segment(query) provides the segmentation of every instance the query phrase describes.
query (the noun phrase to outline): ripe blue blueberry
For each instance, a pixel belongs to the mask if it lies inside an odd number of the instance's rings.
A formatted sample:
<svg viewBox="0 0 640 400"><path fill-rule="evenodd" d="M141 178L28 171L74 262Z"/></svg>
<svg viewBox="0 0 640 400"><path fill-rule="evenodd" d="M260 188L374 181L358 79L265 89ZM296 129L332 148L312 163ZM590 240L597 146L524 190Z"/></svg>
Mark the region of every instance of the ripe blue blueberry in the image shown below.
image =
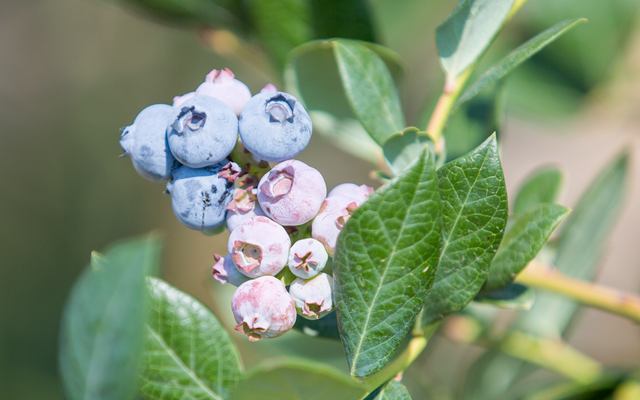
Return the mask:
<svg viewBox="0 0 640 400"><path fill-rule="evenodd" d="M224 103L209 96L193 96L174 109L166 131L169 147L173 155L179 162L192 168L200 168L216 164L226 158L236 145L237 140L238 120L232 109Z"/></svg>
<svg viewBox="0 0 640 400"><path fill-rule="evenodd" d="M205 233L210 233L220 226L225 220L226 214L226 207L233 198L234 180L226 177L229 166L239 169L234 163L225 160L215 165L197 169L195 169L182 165L172 171L173 178L166 186L168 192L171 196L173 212L181 223L191 229L199 230Z"/></svg>
<svg viewBox="0 0 640 400"><path fill-rule="evenodd" d="M165 104L154 104L141 111L135 119L133 124L124 128L119 142L126 155L131 157L134 168L142 177L155 181L170 180L172 166L175 160L167 145L166 134L166 126L173 112L173 108Z"/></svg>
<svg viewBox="0 0 640 400"><path fill-rule="evenodd" d="M263 160L274 162L284 161L294 157L304 150L310 140L312 133L312 125L310 117L299 100L289 94L282 92L265 91L253 96L243 109L239 121L239 130L242 141L246 148L257 157Z"/></svg>

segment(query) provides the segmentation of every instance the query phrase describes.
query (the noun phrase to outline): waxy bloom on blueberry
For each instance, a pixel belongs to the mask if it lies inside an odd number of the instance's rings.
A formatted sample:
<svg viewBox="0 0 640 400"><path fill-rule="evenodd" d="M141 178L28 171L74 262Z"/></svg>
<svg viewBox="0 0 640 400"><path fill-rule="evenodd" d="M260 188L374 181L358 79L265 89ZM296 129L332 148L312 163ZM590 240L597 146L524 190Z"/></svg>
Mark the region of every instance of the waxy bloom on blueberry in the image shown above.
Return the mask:
<svg viewBox="0 0 640 400"><path fill-rule="evenodd" d="M171 106L164 104L156 104L148 107L141 111L135 119L133 124L124 128L119 142L126 155L131 157L133 165L137 172L146 179L156 181L169 180L171 175L171 169L175 160L168 147L166 137L166 125L173 111Z"/></svg>
<svg viewBox="0 0 640 400"><path fill-rule="evenodd" d="M317 216L312 223L312 237L322 243L329 254L333 255L337 241L338 235L352 214L358 207L357 203L351 198L341 195L336 195L326 198Z"/></svg>
<svg viewBox="0 0 640 400"><path fill-rule="evenodd" d="M230 255L223 257L217 254L214 254L214 259L216 262L213 267L213 278L223 284L229 283L235 286L238 286L250 279L239 272Z"/></svg>
<svg viewBox="0 0 640 400"><path fill-rule="evenodd" d="M307 239L302 239L293 244L290 250L288 265L292 273L298 277L304 279L311 279L323 270L328 260L328 255L322 243L312 238Z"/></svg>
<svg viewBox="0 0 640 400"><path fill-rule="evenodd" d="M198 95L205 95L210 96L219 100L230 106L236 115L239 116L246 103L250 100L252 96L248 87L242 82L234 78L234 74L229 69L225 68L224 70L218 70L214 69L210 73L206 75L205 82L198 87L195 92Z"/></svg>
<svg viewBox="0 0 640 400"><path fill-rule="evenodd" d="M271 171L262 177L258 187L258 201L264 212L275 221L282 225L289 226L301 225L313 219L317 214L326 196L326 185L322 176L317 170L297 160L289 160L276 165Z"/></svg>
<svg viewBox="0 0 640 400"><path fill-rule="evenodd" d="M291 241L285 229L273 221L265 217L253 217L232 231L228 243L228 251L240 272L249 277L254 278L266 275L275 275L283 269L287 262Z"/></svg>
<svg viewBox="0 0 640 400"><path fill-rule="evenodd" d="M295 97L283 92L264 91L252 97L240 114L239 125L239 131L241 139L246 148L258 158L272 162L278 162L293 158L305 149L310 140L312 133L312 126L311 119L302 105Z"/></svg>
<svg viewBox="0 0 640 400"><path fill-rule="evenodd" d="M296 310L292 299L282 282L276 278L269 276L266 276L251 280L240 285L232 297L231 306L237 326L233 329L239 333L247 335L250 341L257 341L263 338L274 338L282 335L292 328L296 319Z"/></svg>
<svg viewBox="0 0 640 400"><path fill-rule="evenodd" d="M200 168L215 164L226 158L231 153L237 142L237 117L229 106L218 100L208 96L195 96L187 100L174 110L167 128L167 140L173 156L180 162L192 168Z"/></svg>
<svg viewBox="0 0 640 400"><path fill-rule="evenodd" d="M209 233L225 221L226 213L226 207L233 198L234 182L219 176L223 168L230 163L227 159L215 165L199 169L195 169L182 165L173 170L173 179L166 186L168 192L171 196L173 211L180 222L189 228Z"/></svg>
<svg viewBox="0 0 640 400"><path fill-rule="evenodd" d="M289 292L294 301L297 313L307 319L317 319L321 318L333 310L332 294L333 288L333 281L332 277L325 273L321 273L314 278L307 280L298 278L293 281L290 287Z"/></svg>
<svg viewBox="0 0 640 400"><path fill-rule="evenodd" d="M333 188L329 193L327 197L337 196L339 195L347 197L351 199L356 203L358 207L362 205L374 192L373 188L363 184L359 186L355 184L351 183L343 183Z"/></svg>

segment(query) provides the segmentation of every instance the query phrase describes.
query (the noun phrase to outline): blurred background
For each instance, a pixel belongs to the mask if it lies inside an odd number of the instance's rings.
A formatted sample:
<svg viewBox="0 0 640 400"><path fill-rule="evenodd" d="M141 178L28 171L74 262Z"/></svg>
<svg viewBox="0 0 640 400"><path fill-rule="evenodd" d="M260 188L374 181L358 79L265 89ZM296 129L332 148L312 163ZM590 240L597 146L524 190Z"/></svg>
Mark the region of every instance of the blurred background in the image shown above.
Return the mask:
<svg viewBox="0 0 640 400"><path fill-rule="evenodd" d="M5 0L0 3L0 157L3 187L0 194L0 391L6 399L62 399L56 361L59 322L64 302L73 282L88 263L90 252L121 238L157 230L166 238L163 278L207 304L230 327L229 299L234 289L212 282L213 253L225 254L227 233L212 238L182 227L172 215L169 196L163 194L164 185L147 181L136 174L128 159L119 159L119 127L129 125L140 110L153 103L170 103L173 97L194 90L211 69L228 67L255 92L271 81L282 87L279 71L283 57L272 49L272 59L250 33L242 40L227 31L198 31L192 23L171 23L142 11L134 1L62 0ZM599 170L624 149L632 149L632 171L622 216L613 231L597 282L636 293L640 287L640 34L638 0L531 0L504 30L485 58L487 65L536 33L566 18L586 17L590 20L538 55L506 80L506 121L500 130L503 162L508 188L512 194L526 175L541 165L558 164L566 171L568 179L562 203L571 207ZM455 7L456 0L371 0L369 11L377 29L375 40L399 53L407 65L399 87L408 125L418 125L443 86L434 39L435 26ZM591 309L582 314L569 340L577 349L605 364L640 367L640 328L624 319ZM476 357L479 349L453 344L444 337L436 337L437 348L420 358L408 372L404 381L416 399L424 398L425 385L439 381L445 396L462 379L460 366ZM341 343L292 333L280 339L249 345L243 336L233 334L248 368L263 358L284 354L319 358L342 369L347 369ZM327 138L317 134L299 158L322 172L330 188L344 181L378 186L368 175L375 166L337 149ZM467 113L467 121L452 123L473 124L473 113Z"/></svg>

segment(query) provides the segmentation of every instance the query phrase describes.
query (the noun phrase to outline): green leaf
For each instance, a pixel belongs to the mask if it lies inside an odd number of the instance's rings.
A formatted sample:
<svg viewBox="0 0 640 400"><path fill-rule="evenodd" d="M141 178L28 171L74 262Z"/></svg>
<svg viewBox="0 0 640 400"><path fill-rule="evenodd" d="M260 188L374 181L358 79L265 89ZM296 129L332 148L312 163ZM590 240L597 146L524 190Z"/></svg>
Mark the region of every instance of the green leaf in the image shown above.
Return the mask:
<svg viewBox="0 0 640 400"><path fill-rule="evenodd" d="M205 306L187 294L180 291L160 279L150 278L148 284L151 297L151 305L146 327L146 344L143 358L144 364L141 381L141 393L148 399L168 400L173 399L205 399L218 400L227 398L229 393L236 387L243 375L243 366L237 349L231 338L222 325Z"/></svg>
<svg viewBox="0 0 640 400"><path fill-rule="evenodd" d="M266 44L280 68L284 67L289 51L313 38L311 10L306 0L256 0L251 2L249 9L256 27L257 33L262 41Z"/></svg>
<svg viewBox="0 0 640 400"><path fill-rule="evenodd" d="M411 400L411 396L404 385L394 379L393 379L388 382L372 393L364 400Z"/></svg>
<svg viewBox="0 0 640 400"><path fill-rule="evenodd" d="M331 42L342 84L350 105L357 118L374 140L382 145L388 136L403 129L405 125L397 89L390 73L382 59L372 50L358 42L338 39Z"/></svg>
<svg viewBox="0 0 640 400"><path fill-rule="evenodd" d="M362 40L364 41L375 42L375 32L372 19L372 12L368 1L364 0L311 0L310 2L313 15L313 22L316 38L335 38L337 37Z"/></svg>
<svg viewBox="0 0 640 400"><path fill-rule="evenodd" d="M413 127L409 127L388 137L383 146L383 153L392 173L397 174L413 161L417 157L421 154L425 147L434 143L431 138L426 132L422 132L418 129ZM431 148L433 152L433 145Z"/></svg>
<svg viewBox="0 0 640 400"><path fill-rule="evenodd" d="M136 392L137 377L143 340L146 300L145 275L157 271L162 244L158 237L151 235L118 243L107 250L104 255L93 253L90 266L83 273L72 289L63 313L60 340L60 369L67 397L72 400L88 399L117 400L133 399Z"/></svg>
<svg viewBox="0 0 640 400"><path fill-rule="evenodd" d="M542 203L523 213L513 215L510 220L503 239L490 267L484 289L489 290L496 290L512 282L515 278L536 256L557 226L570 212L569 208L555 204Z"/></svg>
<svg viewBox="0 0 640 400"><path fill-rule="evenodd" d="M527 211L541 203L555 203L558 199L564 183L564 175L562 171L555 167L550 166L540 168L532 173L525 181L522 185L516 196L514 203L514 213L521 213Z"/></svg>
<svg viewBox="0 0 640 400"><path fill-rule="evenodd" d="M515 0L463 0L439 26L436 30L436 40L442 66L446 73L448 82L452 82L479 59L492 42L504 23L511 10Z"/></svg>
<svg viewBox="0 0 640 400"><path fill-rule="evenodd" d="M340 332L350 368L351 375L355 377L366 377L381 369L390 359L412 326L432 284L440 248L440 233L441 229L440 204L433 156L426 148L420 157L400 174L378 190L359 208L355 211L339 235L334 257L334 295Z"/></svg>
<svg viewBox="0 0 640 400"><path fill-rule="evenodd" d="M502 79L510 72L568 31L577 25L583 22L588 22L583 18L563 21L559 23L541 33L519 46L504 58L494 65L488 70L469 88L460 97L457 102L455 108L471 99L487 87L497 82Z"/></svg>
<svg viewBox="0 0 640 400"><path fill-rule="evenodd" d="M508 214L507 195L503 173L498 153L495 135L493 135L480 146L465 156L446 164L438 170L438 181L442 203L443 220L442 247L436 278L424 308L421 323L426 326L464 308L477 294L486 278L489 267L503 236Z"/></svg>
<svg viewBox="0 0 640 400"><path fill-rule="evenodd" d="M532 289L522 285L514 283L511 283L496 290L486 291L482 289L473 300L479 303L492 305L499 308L508 309L516 309L529 310L535 302L535 291Z"/></svg>
<svg viewBox="0 0 640 400"><path fill-rule="evenodd" d="M333 51L332 40L317 40L303 44L295 49L290 53L284 76L286 89L303 102L313 121L314 131L326 136L329 142L349 153L373 163L377 162L381 157L380 145L374 141L357 119L347 98L337 66L337 61ZM404 64L398 55L387 48L368 42L357 42L353 41L370 49L381 57L395 81L399 81L405 68Z"/></svg>
<svg viewBox="0 0 640 400"><path fill-rule="evenodd" d="M602 171L582 196L560 231L556 256L554 264L562 273L575 278L592 281L600 263L609 235L620 212L627 186L627 177L629 170L629 154L625 152ZM551 293L539 293L536 303L529 313L523 314L518 322L520 328L533 334L545 337L559 337L564 333L578 307L577 303L564 297Z"/></svg>
<svg viewBox="0 0 640 400"><path fill-rule="evenodd" d="M295 323L294 328L299 330L309 336L316 337L320 337L332 339L340 339L340 335L335 311L317 320L309 320L305 318L297 318Z"/></svg>
<svg viewBox="0 0 640 400"><path fill-rule="evenodd" d="M247 376L229 398L233 400L262 399L295 400L352 400L361 399L369 391L366 386L360 385L350 380L347 376L328 366L318 363L295 359L279 359L266 362L248 372Z"/></svg>

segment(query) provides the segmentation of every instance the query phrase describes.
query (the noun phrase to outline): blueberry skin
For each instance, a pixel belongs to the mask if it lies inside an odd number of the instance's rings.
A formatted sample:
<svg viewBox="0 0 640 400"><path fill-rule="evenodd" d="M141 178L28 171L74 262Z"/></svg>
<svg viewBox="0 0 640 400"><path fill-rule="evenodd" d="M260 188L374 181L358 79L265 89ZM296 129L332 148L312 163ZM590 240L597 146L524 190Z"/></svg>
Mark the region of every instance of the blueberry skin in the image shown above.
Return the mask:
<svg viewBox="0 0 640 400"><path fill-rule="evenodd" d="M173 155L179 162L192 168L201 168L215 164L223 160L231 153L237 142L238 128L238 120L233 110L226 104L209 96L202 95L189 98L174 110L167 127L166 131L169 147Z"/></svg>
<svg viewBox="0 0 640 400"><path fill-rule="evenodd" d="M140 175L147 179L154 181L170 180L171 174L171 169L176 161L168 147L166 136L166 126L173 112L173 108L165 104L156 104L143 109L136 117L133 124L124 128L119 142L126 155L131 157L133 166Z"/></svg>
<svg viewBox="0 0 640 400"><path fill-rule="evenodd" d="M305 149L309 142L312 134L312 121L300 101L288 93L270 91L272 92L263 92L253 96L243 109L239 121L239 131L242 142L248 150L260 159L272 162L279 162L293 158Z"/></svg>
<svg viewBox="0 0 640 400"><path fill-rule="evenodd" d="M166 186L168 192L171 196L173 211L178 220L188 228L208 233L224 223L226 216L226 207L231 201L233 197L234 183L218 176L220 170L230 161L225 160L213 166L195 169L182 165L173 170L173 178Z"/></svg>

